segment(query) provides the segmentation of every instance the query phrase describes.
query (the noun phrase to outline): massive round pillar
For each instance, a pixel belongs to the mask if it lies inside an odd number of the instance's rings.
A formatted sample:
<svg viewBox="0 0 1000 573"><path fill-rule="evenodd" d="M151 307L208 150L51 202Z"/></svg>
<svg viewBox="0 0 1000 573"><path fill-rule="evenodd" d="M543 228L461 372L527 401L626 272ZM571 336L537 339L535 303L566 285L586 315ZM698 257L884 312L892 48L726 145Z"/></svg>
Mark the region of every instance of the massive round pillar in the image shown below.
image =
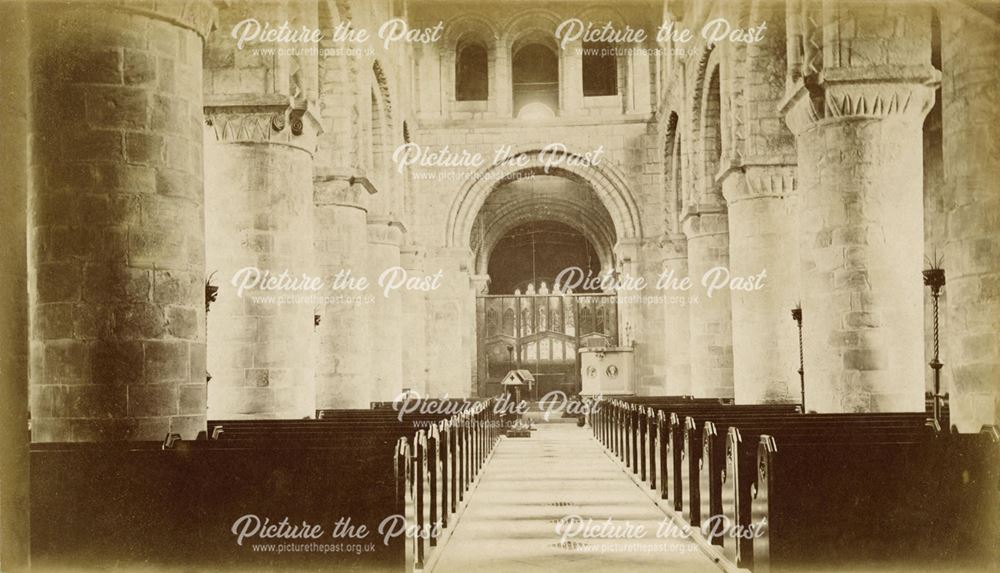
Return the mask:
<svg viewBox="0 0 1000 573"><path fill-rule="evenodd" d="M720 273L728 272L729 262L729 237L727 216L723 209L691 213L684 221L684 232L687 237L688 271L691 278L690 328L691 392L694 397L733 398L733 357L732 322L730 292L728 288L714 289L708 287L718 284L716 280Z"/></svg>
<svg viewBox="0 0 1000 573"><path fill-rule="evenodd" d="M846 27L841 34L821 34L813 13L805 14L802 35L822 40L822 51L810 43L789 45L805 53L790 53L790 95L784 105L787 124L796 137L798 156L799 237L804 347L806 409L824 412L861 412L924 411L925 368L922 270L924 265L923 158L922 122L934 103L934 83L939 77L931 66L931 8L914 5L903 12L888 6L844 1L831 6L842 21L865 22L864 26ZM805 3L800 8L809 12L817 8Z"/></svg>
<svg viewBox="0 0 1000 573"><path fill-rule="evenodd" d="M917 83L842 83L827 87L829 117L816 121L789 121L797 135L801 181L799 243L802 260L801 286L804 329L806 409L824 412L919 411L924 409L923 298L921 275L923 256L922 142L920 125L933 97L932 88Z"/></svg>
<svg viewBox="0 0 1000 573"><path fill-rule="evenodd" d="M209 413L212 418L297 418L314 414L312 343L316 297L325 293L290 288L266 289L267 277L317 277L312 260L312 151L316 143L311 120L290 118L286 98L278 98L269 104L248 103L238 98L219 98L207 110L206 148L207 268L219 290L208 316ZM292 122L299 121L302 129L295 129Z"/></svg>
<svg viewBox="0 0 1000 573"><path fill-rule="evenodd" d="M402 365L402 338L400 326L403 317L402 310L403 291L396 289L386 290L380 283L380 277L393 269L400 267L400 248L403 232L399 223L377 219L369 221L367 229L368 237L368 256L367 267L372 286L371 291L375 299L372 305L370 326L371 340L371 370L375 401L392 401L399 396L404 385Z"/></svg>
<svg viewBox="0 0 1000 573"><path fill-rule="evenodd" d="M402 341L403 387L417 392L424 397L427 392L427 351L426 328L426 291L412 289L402 292ZM406 271L408 276L426 276L424 265L424 251L414 246L407 246L401 253L401 265Z"/></svg>
<svg viewBox="0 0 1000 573"><path fill-rule="evenodd" d="M796 167L777 165L746 165L740 173L731 173L723 185L728 207L731 281L745 283L748 289L738 288L731 290L734 376L734 396L736 404L797 403L801 397L798 364L797 329L790 312L798 303L798 255L795 216L792 206Z"/></svg>
<svg viewBox="0 0 1000 573"><path fill-rule="evenodd" d="M978 431L982 425L1000 423L1000 260L1000 241L996 232L1000 226L1000 180L997 176L996 163L1000 150L1000 110L996 103L995 88L1000 82L1000 36L994 23L970 11L955 12L945 11L941 16L943 80L942 85L944 160L947 215L947 240L943 250L947 284L945 288L946 305L941 309L947 316L943 347L950 352L940 357L951 374L950 403L951 420L962 431Z"/></svg>
<svg viewBox="0 0 1000 573"><path fill-rule="evenodd" d="M316 258L324 283L329 286L325 294L329 297L320 310L316 364L316 409L369 408L376 395L372 378L371 341L371 296L378 296L374 285L362 290L360 279L371 280L367 271L368 235L366 218L368 192L362 184L351 184L348 177L330 177L320 174L316 178L314 195L316 239Z"/></svg>
<svg viewBox="0 0 1000 573"><path fill-rule="evenodd" d="M29 6L32 102L30 232L30 272L32 361L31 416L35 441L84 441L161 439L170 432L191 439L206 428L205 317L204 295L205 243L202 168L202 41L212 25L215 10L208 1L186 3L183 13L170 9L174 4L138 5L127 3L42 3Z"/></svg>
<svg viewBox="0 0 1000 573"><path fill-rule="evenodd" d="M682 289L682 281L688 277L687 238L682 234L667 236L664 241L663 275L669 282L657 293L666 296L664 308L664 325L665 389L663 393L667 395L691 395L690 314L688 303L688 292Z"/></svg>

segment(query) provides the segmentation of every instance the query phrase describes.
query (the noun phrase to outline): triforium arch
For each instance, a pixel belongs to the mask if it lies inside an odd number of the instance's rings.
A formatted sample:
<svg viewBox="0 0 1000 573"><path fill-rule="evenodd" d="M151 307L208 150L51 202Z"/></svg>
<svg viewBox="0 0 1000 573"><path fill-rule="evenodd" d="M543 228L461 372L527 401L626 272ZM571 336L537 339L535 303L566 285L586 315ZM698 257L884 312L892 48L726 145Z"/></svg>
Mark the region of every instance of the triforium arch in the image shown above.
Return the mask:
<svg viewBox="0 0 1000 573"><path fill-rule="evenodd" d="M589 185L607 210L612 220L617 241L642 239L642 227L639 208L623 174L605 161L593 161L588 164L583 155L572 150L567 151L564 159L560 165L546 169L545 156L538 147L530 147L513 154L509 161L485 167L476 172L460 190L450 208L446 228L445 244L449 247L470 248L472 229L477 215L491 192L496 188L498 183L532 175L560 175L585 182Z"/></svg>

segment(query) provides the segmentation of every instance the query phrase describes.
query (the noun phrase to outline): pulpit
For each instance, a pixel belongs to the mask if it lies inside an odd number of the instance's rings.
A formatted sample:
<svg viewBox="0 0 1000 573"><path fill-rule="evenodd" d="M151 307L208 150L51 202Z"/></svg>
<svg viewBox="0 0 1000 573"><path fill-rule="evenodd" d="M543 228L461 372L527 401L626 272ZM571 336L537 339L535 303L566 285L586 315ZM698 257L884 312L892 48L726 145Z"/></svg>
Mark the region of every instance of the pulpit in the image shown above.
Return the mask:
<svg viewBox="0 0 1000 573"><path fill-rule="evenodd" d="M595 395L635 395L635 387L633 374L634 368L634 349L630 347L588 347L579 349L580 358L582 389L580 393L582 396Z"/></svg>

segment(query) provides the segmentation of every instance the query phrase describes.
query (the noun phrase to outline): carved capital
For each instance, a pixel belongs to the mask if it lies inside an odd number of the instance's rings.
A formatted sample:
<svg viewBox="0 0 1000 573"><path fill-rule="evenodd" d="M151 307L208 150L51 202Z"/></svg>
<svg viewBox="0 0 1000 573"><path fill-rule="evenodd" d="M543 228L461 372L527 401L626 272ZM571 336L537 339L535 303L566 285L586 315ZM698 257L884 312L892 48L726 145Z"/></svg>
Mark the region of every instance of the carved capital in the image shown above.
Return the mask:
<svg viewBox="0 0 1000 573"><path fill-rule="evenodd" d="M687 236L681 233L674 233L672 234L666 234L661 237L660 244L663 251L663 256L664 266L672 261L680 259L687 260Z"/></svg>
<svg viewBox="0 0 1000 573"><path fill-rule="evenodd" d="M782 105L788 127L795 135L799 135L820 121L859 118L884 119L901 119L920 123L933 106L935 87L940 80L940 73L932 68L923 66L874 66L865 68L832 68L824 70L817 78L800 79L790 86L790 91Z"/></svg>
<svg viewBox="0 0 1000 573"><path fill-rule="evenodd" d="M367 230L368 240L369 244L374 244L396 246L401 245L405 228L401 222L388 220L375 220L368 223Z"/></svg>
<svg viewBox="0 0 1000 573"><path fill-rule="evenodd" d="M370 188L356 181L354 176L325 172L314 175L313 201L315 206L332 206L354 208L367 212L368 208L368 197L371 193Z"/></svg>
<svg viewBox="0 0 1000 573"><path fill-rule="evenodd" d="M282 96L267 96L259 98L207 96L204 109L206 128L219 143L265 143L291 146L313 154L316 148L317 137L322 131L318 120L309 109L290 106L288 99Z"/></svg>
<svg viewBox="0 0 1000 573"><path fill-rule="evenodd" d="M921 123L934 104L934 87L926 85L885 82L868 84L836 84L828 86L826 90L826 117L831 118L848 118L855 117L884 118L895 117Z"/></svg>
<svg viewBox="0 0 1000 573"><path fill-rule="evenodd" d="M748 165L744 166L742 176L731 185L724 188L727 202L731 205L745 200L763 198L783 198L792 194L796 190L797 169L796 165Z"/></svg>
<svg viewBox="0 0 1000 573"><path fill-rule="evenodd" d="M408 271L423 272L424 261L426 253L424 249L415 245L409 245L400 251L401 266Z"/></svg>
<svg viewBox="0 0 1000 573"><path fill-rule="evenodd" d="M477 274L469 276L470 285L476 294L488 294L489 290L489 285L491 280L489 275Z"/></svg>
<svg viewBox="0 0 1000 573"><path fill-rule="evenodd" d="M728 234L728 216L725 210L710 210L706 209L698 212L692 212L685 219L683 223L683 229L688 241L715 235Z"/></svg>
<svg viewBox="0 0 1000 573"><path fill-rule="evenodd" d="M817 94L815 88L811 90L807 88L803 80L799 79L791 87L789 93L781 104L781 110L784 115L786 124L791 132L797 136L803 133L822 118L824 106L821 93Z"/></svg>

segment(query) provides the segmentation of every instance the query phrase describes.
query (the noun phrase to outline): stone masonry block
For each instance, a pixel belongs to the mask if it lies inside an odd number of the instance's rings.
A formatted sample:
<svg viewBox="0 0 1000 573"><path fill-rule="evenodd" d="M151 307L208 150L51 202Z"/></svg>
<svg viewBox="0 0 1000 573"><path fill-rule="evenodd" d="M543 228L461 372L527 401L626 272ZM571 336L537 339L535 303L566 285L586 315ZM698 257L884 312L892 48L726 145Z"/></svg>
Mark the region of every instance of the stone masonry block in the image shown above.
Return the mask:
<svg viewBox="0 0 1000 573"><path fill-rule="evenodd" d="M144 373L146 383L152 383L171 381L183 381L190 380L190 366L189 343L185 341L174 341L148 341L143 343L145 352L144 361Z"/></svg>
<svg viewBox="0 0 1000 573"><path fill-rule="evenodd" d="M142 343L135 341L114 341L102 340L94 343L91 353L91 379L95 384L114 385L126 385L138 383L142 380L143 366L143 348Z"/></svg>
<svg viewBox="0 0 1000 573"><path fill-rule="evenodd" d="M128 415L136 417L164 416L177 414L179 410L179 390L176 384L144 384L128 386Z"/></svg>

